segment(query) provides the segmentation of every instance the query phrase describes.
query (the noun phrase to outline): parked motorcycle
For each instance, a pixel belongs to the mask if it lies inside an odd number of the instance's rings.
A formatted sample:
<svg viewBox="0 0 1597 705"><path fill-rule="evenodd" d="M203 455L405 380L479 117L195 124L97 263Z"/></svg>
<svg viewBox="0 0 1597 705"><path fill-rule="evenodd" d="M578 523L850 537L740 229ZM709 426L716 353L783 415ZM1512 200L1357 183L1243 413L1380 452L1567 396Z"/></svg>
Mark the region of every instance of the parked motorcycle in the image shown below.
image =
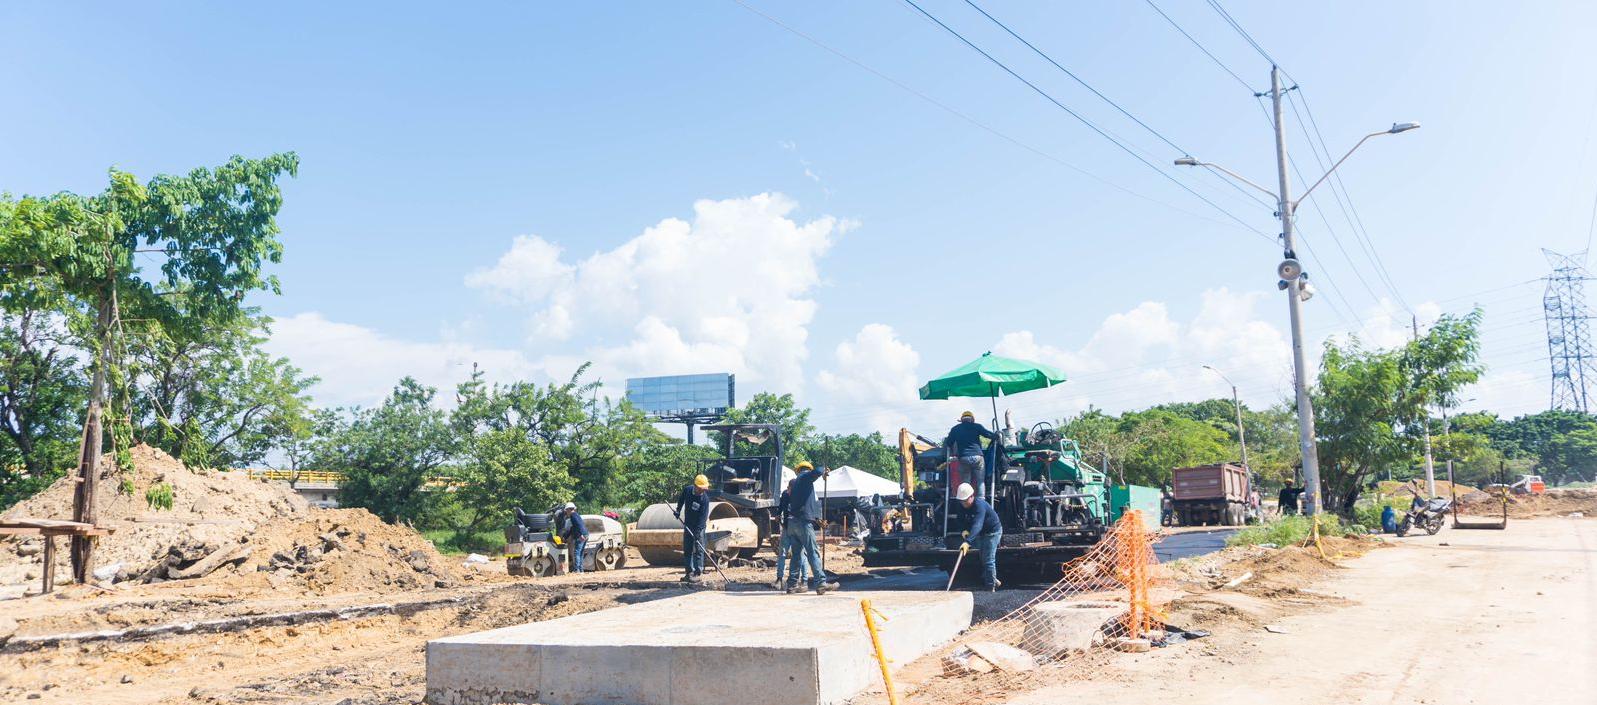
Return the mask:
<svg viewBox="0 0 1597 705"><path fill-rule="evenodd" d="M1451 508L1452 502L1449 498L1438 497L1424 502L1417 500L1398 525L1395 532L1398 537L1404 537L1417 526L1421 527L1430 535L1435 535L1442 528L1446 513Z"/></svg>

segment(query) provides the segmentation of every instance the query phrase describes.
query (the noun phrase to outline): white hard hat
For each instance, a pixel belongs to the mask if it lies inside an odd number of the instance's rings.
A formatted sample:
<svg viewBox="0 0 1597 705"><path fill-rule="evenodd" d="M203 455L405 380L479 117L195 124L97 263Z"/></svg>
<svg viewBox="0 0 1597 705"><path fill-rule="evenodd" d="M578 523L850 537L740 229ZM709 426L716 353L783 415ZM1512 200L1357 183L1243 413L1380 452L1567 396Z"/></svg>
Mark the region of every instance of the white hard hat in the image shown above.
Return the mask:
<svg viewBox="0 0 1597 705"><path fill-rule="evenodd" d="M973 487L968 483L962 483L957 487L955 496L957 500L962 502L973 497L975 493Z"/></svg>
<svg viewBox="0 0 1597 705"><path fill-rule="evenodd" d="M564 509L569 510L574 510L578 507L572 502L568 502L564 505Z"/></svg>

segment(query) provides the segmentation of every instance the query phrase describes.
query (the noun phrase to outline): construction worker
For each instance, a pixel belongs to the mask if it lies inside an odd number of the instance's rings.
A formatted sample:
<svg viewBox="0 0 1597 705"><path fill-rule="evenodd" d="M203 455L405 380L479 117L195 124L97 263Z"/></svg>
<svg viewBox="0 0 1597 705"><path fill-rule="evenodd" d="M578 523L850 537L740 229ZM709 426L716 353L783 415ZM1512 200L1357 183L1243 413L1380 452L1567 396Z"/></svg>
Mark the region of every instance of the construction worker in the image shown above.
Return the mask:
<svg viewBox="0 0 1597 705"><path fill-rule="evenodd" d="M793 552L793 534L785 530L781 532L777 546L776 577L775 587L779 590L787 588L785 578L788 562ZM790 480L779 497L777 507L778 525L785 527L791 505L792 480ZM800 561L794 583L804 581L806 564Z"/></svg>
<svg viewBox="0 0 1597 705"><path fill-rule="evenodd" d="M562 509L560 521L564 522L560 531L560 536L565 543L570 546L572 558L568 570L573 573L583 573L583 557L589 535L584 519L577 511L577 506L571 502L567 502Z"/></svg>
<svg viewBox="0 0 1597 705"><path fill-rule="evenodd" d="M819 500L815 495L815 481L829 474L829 468L815 469L812 463L804 461L795 466L799 473L790 486L788 514L783 529L785 537L792 541L790 562L787 573L787 592L791 594L805 591L799 585L801 563L809 561L809 588L821 594L836 588L836 583L828 581L822 568L815 530L822 528L822 510Z"/></svg>
<svg viewBox="0 0 1597 705"><path fill-rule="evenodd" d="M709 482L705 475L698 474L692 484L684 488L679 496L675 509L677 517L684 524L683 539L684 566L685 574L681 581L688 582L699 582L702 578L705 556L705 547L702 540L707 528L710 500L708 496Z"/></svg>
<svg viewBox="0 0 1597 705"><path fill-rule="evenodd" d="M970 483L961 483L956 490L956 498L965 508L968 524L962 535L966 540L961 546L961 551L969 551L971 547L970 541L975 541L980 550L983 563L983 585L990 591L995 591L1001 584L996 575L996 553L1002 537L1002 524L996 512L987 501L977 496Z"/></svg>
<svg viewBox="0 0 1597 705"><path fill-rule="evenodd" d="M983 437L994 443L998 443L998 436L975 421L974 412L966 410L962 413L959 421L950 431L944 441L944 447L950 449L950 457L957 458L959 468L965 481L972 485L978 498L984 495L984 484L985 451L980 441Z"/></svg>
<svg viewBox="0 0 1597 705"><path fill-rule="evenodd" d="M1284 516L1299 514L1299 498L1304 492L1306 488L1295 488L1292 479L1287 479L1278 495L1279 512Z"/></svg>

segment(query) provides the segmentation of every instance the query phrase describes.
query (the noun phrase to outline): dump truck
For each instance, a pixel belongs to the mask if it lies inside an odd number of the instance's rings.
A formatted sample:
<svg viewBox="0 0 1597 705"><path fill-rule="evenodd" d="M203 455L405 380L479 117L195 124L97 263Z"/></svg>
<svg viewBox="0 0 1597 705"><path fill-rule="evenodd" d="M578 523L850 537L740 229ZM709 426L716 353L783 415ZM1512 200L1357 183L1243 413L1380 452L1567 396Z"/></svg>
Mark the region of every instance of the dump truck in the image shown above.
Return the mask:
<svg viewBox="0 0 1597 705"><path fill-rule="evenodd" d="M724 560L736 557L751 558L761 546L773 544L779 533L776 504L781 492L785 458L780 426L772 424L720 424L704 426L703 430L723 433L723 456L706 462L702 469L710 483L709 519L704 538L707 551ZM637 549L645 562L651 565L681 565L683 527L673 502L648 505L627 531L628 544ZM739 441L752 445L759 454L738 456Z"/></svg>
<svg viewBox="0 0 1597 705"><path fill-rule="evenodd" d="M1251 488L1249 473L1246 468L1228 463L1172 469L1172 496L1176 524L1182 526L1224 525L1231 526L1246 524L1248 512L1248 499Z"/></svg>
<svg viewBox="0 0 1597 705"><path fill-rule="evenodd" d="M1004 436L1017 439L1011 446L991 445L987 450L988 495L1003 524L1003 537L997 553L1000 578L1018 582L1051 581L1059 576L1060 564L1082 555L1101 539L1108 525L1128 510L1141 510L1146 525L1156 529L1159 517L1159 492L1155 488L1123 486L1116 492L1105 473L1085 462L1077 442L1067 438L1046 421L1017 432L1006 430ZM945 447L905 430L900 435L902 483L914 489L913 496L895 508L911 517L902 530L874 532L865 542L864 562L867 567L900 566L936 566L948 571L954 570L966 519L952 496L954 487L964 480L956 463L949 463ZM960 572L969 576L979 571L978 561L966 559L960 565Z"/></svg>

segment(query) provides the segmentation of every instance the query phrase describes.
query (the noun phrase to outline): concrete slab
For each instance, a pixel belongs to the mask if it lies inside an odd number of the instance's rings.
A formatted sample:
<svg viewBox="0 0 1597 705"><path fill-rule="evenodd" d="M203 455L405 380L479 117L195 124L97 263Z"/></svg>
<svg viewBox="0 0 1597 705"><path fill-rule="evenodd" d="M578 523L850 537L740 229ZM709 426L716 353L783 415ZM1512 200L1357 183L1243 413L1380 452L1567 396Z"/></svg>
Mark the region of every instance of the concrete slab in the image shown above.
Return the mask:
<svg viewBox="0 0 1597 705"><path fill-rule="evenodd" d="M878 682L880 677L858 602L866 598L888 619L878 625L885 653L897 665L906 664L956 637L970 625L973 597L967 592L859 592L818 595L705 592L553 620L434 640L427 643L427 702L433 705L489 705L503 703L537 703L541 705L828 705L844 701Z"/></svg>

